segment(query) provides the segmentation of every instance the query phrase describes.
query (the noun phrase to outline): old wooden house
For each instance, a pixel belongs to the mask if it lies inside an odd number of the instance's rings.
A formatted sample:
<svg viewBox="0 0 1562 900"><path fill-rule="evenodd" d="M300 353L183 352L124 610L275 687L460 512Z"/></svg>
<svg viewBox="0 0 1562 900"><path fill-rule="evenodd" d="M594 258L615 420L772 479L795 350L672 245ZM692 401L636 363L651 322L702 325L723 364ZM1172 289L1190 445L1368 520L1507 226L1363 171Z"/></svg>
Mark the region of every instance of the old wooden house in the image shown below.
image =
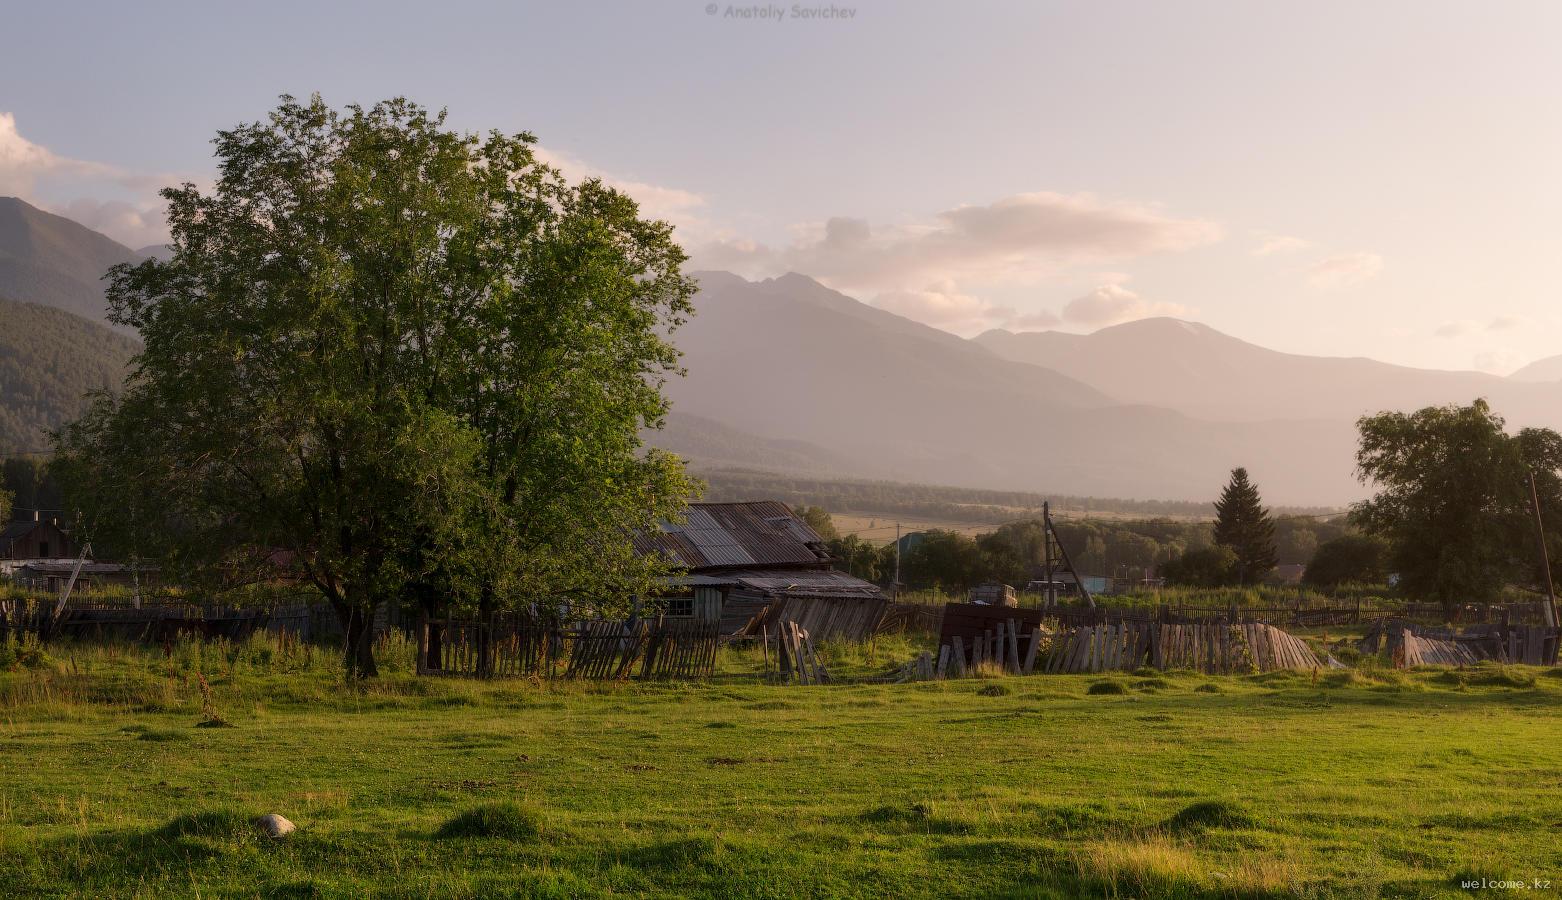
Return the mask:
<svg viewBox="0 0 1562 900"><path fill-rule="evenodd" d="M60 560L74 559L77 549L67 533L59 527L58 522L35 515L33 519L8 523L0 532L0 574L8 574L28 561Z"/></svg>
<svg viewBox="0 0 1562 900"><path fill-rule="evenodd" d="M666 615L720 621L722 635L734 635L767 616L814 624L815 640L835 636L859 637L877 625L887 600L877 586L834 569L823 539L785 504L774 500L746 502L690 504L684 523L664 523L656 530L635 535L636 551L664 555L685 571L667 581L667 591L657 602Z"/></svg>

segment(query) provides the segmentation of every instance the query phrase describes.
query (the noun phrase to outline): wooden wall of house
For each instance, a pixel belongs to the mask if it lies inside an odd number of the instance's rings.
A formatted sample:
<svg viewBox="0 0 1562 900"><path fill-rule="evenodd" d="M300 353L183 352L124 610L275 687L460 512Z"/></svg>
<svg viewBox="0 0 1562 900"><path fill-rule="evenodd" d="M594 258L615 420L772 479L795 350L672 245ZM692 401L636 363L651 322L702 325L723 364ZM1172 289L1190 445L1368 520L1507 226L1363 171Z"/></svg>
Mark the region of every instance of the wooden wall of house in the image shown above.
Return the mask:
<svg viewBox="0 0 1562 900"><path fill-rule="evenodd" d="M15 559L70 558L75 556L76 550L68 535L51 522L37 522L32 529L12 541L9 549L0 547L0 551L6 552L4 558Z"/></svg>

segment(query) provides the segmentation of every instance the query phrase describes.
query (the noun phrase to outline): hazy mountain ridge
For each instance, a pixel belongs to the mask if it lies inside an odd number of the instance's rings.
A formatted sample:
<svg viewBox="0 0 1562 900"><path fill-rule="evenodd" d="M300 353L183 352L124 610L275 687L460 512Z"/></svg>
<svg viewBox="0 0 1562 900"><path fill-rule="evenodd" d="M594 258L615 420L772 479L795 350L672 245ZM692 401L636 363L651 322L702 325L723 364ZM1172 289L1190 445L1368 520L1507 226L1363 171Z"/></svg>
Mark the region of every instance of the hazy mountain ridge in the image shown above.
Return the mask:
<svg viewBox="0 0 1562 900"><path fill-rule="evenodd" d="M1041 366L1001 359L980 345L857 302L797 274L753 283L721 272L703 275L694 319L675 335L689 375L668 385L675 410L705 417L764 439L785 438L829 448L861 473L966 487L1048 490L1103 496L1193 499L1209 496L1232 466L1247 464L1280 502L1335 503L1360 495L1351 475L1353 432L1348 424L1324 421L1205 423L1173 410L1118 403L1098 388Z"/></svg>
<svg viewBox="0 0 1562 900"><path fill-rule="evenodd" d="M1353 422L1357 417L1387 409L1407 409L1486 398L1514 424L1562 426L1562 386L1542 385L1478 372L1417 369L1364 358L1313 357L1270 350L1224 334L1205 325L1166 318L1151 318L1114 326L1083 335L1052 331L1020 333L992 330L973 339L1004 358L1046 366L1091 384L1127 403L1142 403L1175 409L1200 418L1236 421L1311 419Z"/></svg>
<svg viewBox="0 0 1562 900"><path fill-rule="evenodd" d="M103 275L115 264L141 261L145 256L69 219L39 209L15 197L0 197L0 296L63 310L96 322L107 322Z"/></svg>
<svg viewBox="0 0 1562 900"><path fill-rule="evenodd" d="M1364 412L1488 398L1514 424L1562 424L1562 384L1534 384L1475 373L1411 369L1370 360L1309 357L1267 350L1196 323L1152 318L1087 334L990 332L970 341L852 299L798 273L754 282L726 272L703 272L694 317L673 336L689 375L667 385L674 409L663 432L648 432L648 440L703 465L746 466L817 475L923 482L957 487L1176 500L1207 500L1234 465L1248 466L1272 503L1334 505L1360 497L1364 490L1352 477L1355 417ZM108 386L136 346L134 341L73 317L40 319L50 306L101 322L103 314L101 273L114 264L160 253L157 246L131 250L81 226L14 200L0 200L0 265L0 295L7 283L30 291L3 308L9 377L57 383L26 392L10 390L4 408L12 447L35 449L41 433L77 413L76 388ZM52 333L77 336L61 348Z"/></svg>

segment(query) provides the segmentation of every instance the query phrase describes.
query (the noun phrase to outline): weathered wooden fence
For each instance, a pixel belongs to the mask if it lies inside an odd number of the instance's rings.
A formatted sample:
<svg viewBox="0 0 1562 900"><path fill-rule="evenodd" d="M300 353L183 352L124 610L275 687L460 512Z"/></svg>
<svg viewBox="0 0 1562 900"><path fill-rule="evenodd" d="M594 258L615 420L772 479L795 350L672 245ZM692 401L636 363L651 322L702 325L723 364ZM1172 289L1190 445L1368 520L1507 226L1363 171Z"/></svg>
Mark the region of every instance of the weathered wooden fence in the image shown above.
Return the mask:
<svg viewBox="0 0 1562 900"><path fill-rule="evenodd" d="M881 597L829 597L797 595L777 598L764 607L742 630L742 635L750 638L757 637L763 633L776 634L788 621L808 632L814 641L838 640L865 641L878 631L890 602Z"/></svg>
<svg viewBox="0 0 1562 900"><path fill-rule="evenodd" d="M1209 673L1231 673L1320 667L1320 660L1303 641L1269 624L1218 620L1171 622L1162 607L1155 618L1076 623L1047 610L951 603L945 608L936 663L929 658L927 666L936 677L961 676L988 667L1015 674L1100 672L1150 667L1161 669L1187 668Z"/></svg>
<svg viewBox="0 0 1562 900"><path fill-rule="evenodd" d="M1445 628L1435 628L1402 619L1388 619L1375 624L1358 644L1358 649L1367 654L1387 653L1396 665L1404 667L1419 665L1465 665L1484 660L1506 663L1553 666L1558 664L1559 637L1562 630L1541 625L1480 623L1469 625L1459 631Z"/></svg>
<svg viewBox="0 0 1562 900"><path fill-rule="evenodd" d="M545 626L506 616L495 616L487 622L424 618L418 629L417 674L477 677L519 677L604 679L619 680L638 674L641 678L704 678L713 674L719 642L719 622L680 619L587 621L567 626Z"/></svg>
<svg viewBox="0 0 1562 900"><path fill-rule="evenodd" d="M324 604L299 604L287 606L246 608L217 604L159 604L136 607L119 604L80 602L70 603L56 616L57 602L43 599L17 599L0 601L0 636L28 634L42 639L111 640L156 643L187 636L215 639L244 640L258 631L292 636L307 640L340 637L341 629L334 612Z"/></svg>

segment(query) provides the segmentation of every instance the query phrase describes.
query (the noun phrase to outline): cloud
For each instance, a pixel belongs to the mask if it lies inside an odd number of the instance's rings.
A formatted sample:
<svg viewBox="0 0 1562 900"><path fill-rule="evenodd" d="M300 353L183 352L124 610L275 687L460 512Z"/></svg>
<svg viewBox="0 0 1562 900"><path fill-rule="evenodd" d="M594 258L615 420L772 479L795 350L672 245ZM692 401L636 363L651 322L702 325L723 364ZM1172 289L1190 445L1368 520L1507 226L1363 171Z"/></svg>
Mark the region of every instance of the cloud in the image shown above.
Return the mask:
<svg viewBox="0 0 1562 900"><path fill-rule="evenodd" d="M1070 301L1063 309L1062 318L1069 323L1098 327L1102 327L1154 316L1182 316L1188 314L1188 310L1179 304L1147 301L1136 293L1118 284L1103 284L1085 295Z"/></svg>
<svg viewBox="0 0 1562 900"><path fill-rule="evenodd" d="M897 290L880 293L873 300L871 305L925 324L960 334L971 334L1014 319L1017 314L1012 308L1001 306L971 295L961 293L951 284L941 284L922 290Z"/></svg>
<svg viewBox="0 0 1562 900"><path fill-rule="evenodd" d="M696 193L623 177L608 172L563 152L538 147L533 151L539 160L558 169L573 184L589 178L598 178L608 185L632 197L639 205L642 216L667 221L686 230L703 228L706 224L697 212L707 205L706 198Z"/></svg>
<svg viewBox="0 0 1562 900"><path fill-rule="evenodd" d="M1468 336L1482 331L1489 332L1507 331L1526 325L1529 320L1523 316L1507 315L1497 315L1483 325L1479 322L1467 319L1447 322L1437 327L1433 332L1437 337L1452 338Z"/></svg>
<svg viewBox="0 0 1562 900"><path fill-rule="evenodd" d="M1154 253L1182 251L1221 239L1222 229L1208 221L1172 217L1150 207L1104 201L1091 195L1039 192L1012 195L984 205L965 205L942 211L927 221L908 225L876 226L861 218L837 217L804 228L797 239L783 247L717 241L694 252L701 265L720 265L755 278L799 270L839 289L895 290L935 281L1030 282L1065 265L1132 258Z"/></svg>
<svg viewBox="0 0 1562 900"><path fill-rule="evenodd" d="M1383 268L1383 258L1375 253L1357 252L1331 256L1313 265L1308 271L1308 282L1317 288L1332 289L1354 286L1365 282L1376 276Z"/></svg>
<svg viewBox="0 0 1562 900"><path fill-rule="evenodd" d="M1528 321L1525 317L1512 315L1499 315L1492 318L1486 327L1488 331L1498 331L1515 329L1524 326Z"/></svg>
<svg viewBox="0 0 1562 900"><path fill-rule="evenodd" d="M1307 240L1291 236L1281 235L1264 235L1259 245L1252 250L1252 254L1256 256L1267 256L1304 250L1313 245Z"/></svg>
<svg viewBox="0 0 1562 900"><path fill-rule="evenodd" d="M13 114L0 111L0 195L13 195L97 230L133 248L166 241L168 236L162 203L156 194L158 188L177 179L159 175L130 172L113 165L63 156L21 135ZM119 199L102 199L105 194Z"/></svg>

